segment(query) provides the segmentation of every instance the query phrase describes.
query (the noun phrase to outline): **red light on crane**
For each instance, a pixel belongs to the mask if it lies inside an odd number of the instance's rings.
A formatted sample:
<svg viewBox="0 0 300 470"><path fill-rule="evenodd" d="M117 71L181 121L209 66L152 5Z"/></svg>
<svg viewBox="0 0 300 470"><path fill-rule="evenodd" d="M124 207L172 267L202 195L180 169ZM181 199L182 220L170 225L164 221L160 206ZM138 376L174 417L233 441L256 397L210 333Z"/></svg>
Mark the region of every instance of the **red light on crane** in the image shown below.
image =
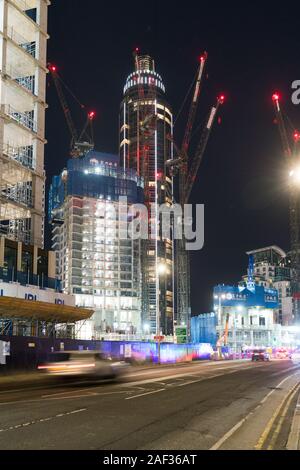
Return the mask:
<svg viewBox="0 0 300 470"><path fill-rule="evenodd" d="M294 141L297 143L300 139L300 133L297 131L295 131L293 135Z"/></svg>
<svg viewBox="0 0 300 470"><path fill-rule="evenodd" d="M207 60L208 56L207 52L204 52L200 57L200 61L202 62L206 60Z"/></svg>
<svg viewBox="0 0 300 470"><path fill-rule="evenodd" d="M225 96L226 95L222 94L218 96L218 103L222 105L224 104L225 100Z"/></svg>
<svg viewBox="0 0 300 470"><path fill-rule="evenodd" d="M272 95L272 99L274 102L278 102L280 100L280 96L279 93L275 93Z"/></svg>
<svg viewBox="0 0 300 470"><path fill-rule="evenodd" d="M50 67L51 72L56 72L57 71L57 67L53 65L51 66Z"/></svg>
<svg viewBox="0 0 300 470"><path fill-rule="evenodd" d="M95 116L95 112L93 111L92 111L88 114L88 118L91 120L93 120Z"/></svg>

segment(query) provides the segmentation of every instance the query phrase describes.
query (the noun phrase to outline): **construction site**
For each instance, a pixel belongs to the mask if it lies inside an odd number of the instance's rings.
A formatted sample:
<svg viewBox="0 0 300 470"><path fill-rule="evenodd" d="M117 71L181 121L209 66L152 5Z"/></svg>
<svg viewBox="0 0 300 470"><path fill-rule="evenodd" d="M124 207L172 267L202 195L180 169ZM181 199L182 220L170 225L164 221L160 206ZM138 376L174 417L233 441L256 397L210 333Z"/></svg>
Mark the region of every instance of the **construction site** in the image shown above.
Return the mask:
<svg viewBox="0 0 300 470"><path fill-rule="evenodd" d="M183 102L175 117L172 107L168 102L165 83L152 56L143 54L138 47L133 52L132 71L127 77L120 106L119 155L106 154L95 151L93 123L98 113L87 108L64 81L56 64L47 62L46 46L47 38L47 1L4 0L2 4L1 67L0 170L0 232L6 239L42 247L44 243L45 181L44 159L46 92L46 74L50 85L54 87L70 134L70 148L67 168L61 168L61 173L53 179L49 199L49 219L52 229L52 248L56 254L56 275L62 282L64 293L76 296L81 307L97 308L102 312L96 323L99 334L146 334L154 336L158 340L175 336L178 329L188 342L191 337L191 282L189 254L185 247L186 239L177 240L174 236L174 219L169 238L163 238L158 207L162 205L171 208L178 203L182 209L189 203L198 178L204 156L215 122L220 120L220 107L225 103L225 95L220 93L213 101L203 125L199 127L200 98L207 75L208 53L204 51L195 65L196 71ZM274 93L273 102L290 180L290 229L291 239L288 257L290 261L293 319L295 323L299 322L300 314L299 201L297 157L298 132L294 130L292 139L286 126L291 124L281 110L279 93ZM148 226L149 235L154 222L156 236L130 246L120 242L114 244L110 237L111 227L98 220L99 204L106 205L109 218L109 205L115 203L119 196L131 197L131 203L143 202L147 208L156 207L155 217L149 215ZM84 115L84 126L79 131L71 110L70 97L78 103ZM179 133L175 125L180 115L185 120L184 131ZM181 224L184 230L186 221L182 217Z"/></svg>
<svg viewBox="0 0 300 470"><path fill-rule="evenodd" d="M35 244L43 248L44 240L45 175L44 166L44 150L45 140L46 78L47 4L36 0L16 0L12 2L5 1L1 3L1 18L0 97L1 106L0 119L0 233L13 240Z"/></svg>

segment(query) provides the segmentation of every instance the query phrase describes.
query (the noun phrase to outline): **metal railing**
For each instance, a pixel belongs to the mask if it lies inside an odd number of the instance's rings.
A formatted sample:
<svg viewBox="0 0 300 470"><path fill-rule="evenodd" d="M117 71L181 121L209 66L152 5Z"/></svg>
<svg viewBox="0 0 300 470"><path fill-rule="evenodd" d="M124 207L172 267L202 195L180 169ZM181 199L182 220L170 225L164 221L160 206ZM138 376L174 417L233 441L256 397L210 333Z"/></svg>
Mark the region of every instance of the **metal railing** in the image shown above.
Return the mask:
<svg viewBox="0 0 300 470"><path fill-rule="evenodd" d="M16 161L25 167L31 169L33 169L33 147L32 145L28 146L17 147L9 145L10 144L3 144L2 147L3 154L9 158L15 161Z"/></svg>
<svg viewBox="0 0 300 470"><path fill-rule="evenodd" d="M33 208L32 183L18 183L12 186L8 185L2 187L0 195L7 200L16 202L24 205L28 208Z"/></svg>
<svg viewBox="0 0 300 470"><path fill-rule="evenodd" d="M24 113L17 110L10 105L8 104L9 105L5 105L5 113L17 122L25 127L31 131L32 131L36 133L37 131L37 123L32 116L34 112L33 111L27 112L29 113Z"/></svg>
<svg viewBox="0 0 300 470"><path fill-rule="evenodd" d="M35 94L35 75L22 76L14 67L8 65L7 69L7 73L12 80L13 80L19 85L25 89L33 94Z"/></svg>
<svg viewBox="0 0 300 470"><path fill-rule="evenodd" d="M29 271L27 272L18 271L13 268L0 268L0 280L9 283L13 282L18 283L23 286L27 286L29 285L38 287L42 289L52 289L57 292L61 292L61 283L58 279L50 278L44 274L36 275Z"/></svg>
<svg viewBox="0 0 300 470"><path fill-rule="evenodd" d="M36 42L34 41L29 41L25 38L20 35L17 31L15 31L14 27L12 27L8 29L8 37L13 41L19 45L21 47L30 55L35 58L36 58L36 53L37 51L36 46Z"/></svg>

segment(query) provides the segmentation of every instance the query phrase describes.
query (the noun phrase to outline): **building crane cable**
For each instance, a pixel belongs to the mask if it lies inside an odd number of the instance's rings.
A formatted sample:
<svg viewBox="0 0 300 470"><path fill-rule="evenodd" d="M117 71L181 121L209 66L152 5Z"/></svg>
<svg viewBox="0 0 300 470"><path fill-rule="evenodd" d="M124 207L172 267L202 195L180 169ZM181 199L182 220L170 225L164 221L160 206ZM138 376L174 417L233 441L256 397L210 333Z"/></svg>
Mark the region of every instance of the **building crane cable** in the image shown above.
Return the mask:
<svg viewBox="0 0 300 470"><path fill-rule="evenodd" d="M174 128L181 115L189 97L192 90L196 82L198 74L198 69L193 79L185 97L177 114L175 119L174 120Z"/></svg>
<svg viewBox="0 0 300 470"><path fill-rule="evenodd" d="M194 82L194 94L191 102L182 145L179 150L172 136L167 137L173 142L176 153L176 158L166 161L166 167L169 167L173 175L179 174L179 201L182 208L188 203L207 145L219 107L225 102L225 95L220 95L217 100L217 104L212 107L206 124L201 134L195 154L190 158L188 155L191 140L194 134L193 129L195 124L200 95L203 76L208 55L206 52L200 57L200 62ZM185 324L189 331L190 326L189 321L191 313L190 298L190 261L188 253L185 246L185 241L182 239L177 241L176 246L177 297L177 325ZM182 223L184 227L184 219Z"/></svg>
<svg viewBox="0 0 300 470"><path fill-rule="evenodd" d="M85 111L86 121L80 133L78 132L73 119L72 114L63 90L63 86L79 105L82 110L86 110L86 106L82 103L65 83L57 71L57 67L52 64L48 64L48 68L52 77L58 96L69 130L71 136L70 153L73 158L77 158L85 154L89 150L94 150L94 142L93 123L95 116L95 112L93 111L86 113ZM85 137L88 140L84 140L84 135Z"/></svg>

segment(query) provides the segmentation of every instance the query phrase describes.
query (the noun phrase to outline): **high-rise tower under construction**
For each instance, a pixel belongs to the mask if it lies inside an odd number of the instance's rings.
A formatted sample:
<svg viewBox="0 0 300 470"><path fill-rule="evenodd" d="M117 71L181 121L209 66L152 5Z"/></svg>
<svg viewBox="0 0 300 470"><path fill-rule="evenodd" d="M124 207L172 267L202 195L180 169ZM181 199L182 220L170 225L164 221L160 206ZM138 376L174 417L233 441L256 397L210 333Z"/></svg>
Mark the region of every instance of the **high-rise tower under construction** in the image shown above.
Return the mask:
<svg viewBox="0 0 300 470"><path fill-rule="evenodd" d="M149 56L140 56L137 51L135 55L135 70L128 76L124 89L124 98L121 105L120 122L120 151L121 163L125 170L129 168L134 169L138 175L143 177L145 189L144 198L149 211L149 235L148 240L143 241L142 260L142 283L143 287L142 302L142 319L145 330L149 329L151 333L162 333L166 335L173 333L174 313L174 250L171 230L170 238L163 238L159 232L159 206L163 204L172 205L172 179L168 173L165 163L172 158L173 148L172 142L173 124L173 117L172 112L165 98L165 89L161 76L156 72L154 60ZM150 211L152 207L152 216Z"/></svg>
<svg viewBox="0 0 300 470"><path fill-rule="evenodd" d="M0 0L0 234L19 242L30 243L42 247L44 236L44 194L45 180L44 163L46 91L46 74L47 10L50 2L46 0Z"/></svg>

